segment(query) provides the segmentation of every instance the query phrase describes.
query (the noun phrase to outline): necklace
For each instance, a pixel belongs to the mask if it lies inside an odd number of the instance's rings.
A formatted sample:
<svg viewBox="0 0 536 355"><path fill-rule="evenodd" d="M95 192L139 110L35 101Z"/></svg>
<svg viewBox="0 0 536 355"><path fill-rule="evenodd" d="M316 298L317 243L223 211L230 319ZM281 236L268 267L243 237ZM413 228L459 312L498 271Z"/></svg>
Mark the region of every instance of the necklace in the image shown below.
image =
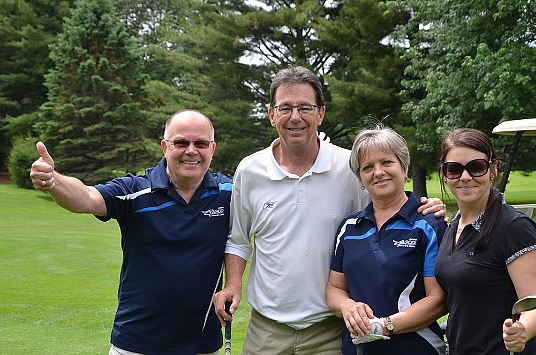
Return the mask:
<svg viewBox="0 0 536 355"><path fill-rule="evenodd" d="M456 238L457 240L463 231L464 227L464 226L463 226L459 228L458 227L456 234Z"/></svg>

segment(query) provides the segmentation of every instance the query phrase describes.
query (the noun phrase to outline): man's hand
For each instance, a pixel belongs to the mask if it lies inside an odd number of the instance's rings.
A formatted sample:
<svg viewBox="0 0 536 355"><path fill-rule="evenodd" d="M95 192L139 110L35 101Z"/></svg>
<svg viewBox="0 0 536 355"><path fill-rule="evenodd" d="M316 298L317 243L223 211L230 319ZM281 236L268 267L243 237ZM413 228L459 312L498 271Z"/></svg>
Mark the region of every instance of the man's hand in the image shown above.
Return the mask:
<svg viewBox="0 0 536 355"><path fill-rule="evenodd" d="M423 205L418 208L417 212L421 213L425 215L429 213L434 213L434 216L438 218L440 217L444 217L445 222L450 221L446 214L446 205L438 198L431 198L429 199L425 197L420 197L420 201Z"/></svg>
<svg viewBox="0 0 536 355"><path fill-rule="evenodd" d="M240 288L226 287L224 289L216 293L213 300L215 306L215 310L218 317L222 326L226 326L226 321L232 321L233 319L232 315L235 313L238 308L240 301L241 301L242 293ZM228 314L225 310L225 302L231 302L231 307L230 305Z"/></svg>
<svg viewBox="0 0 536 355"><path fill-rule="evenodd" d="M31 169L30 176L34 185L36 189L43 191L49 191L53 188L55 184L54 177L54 162L52 158L48 152L46 146L41 142L36 143L36 147L41 157L32 164Z"/></svg>

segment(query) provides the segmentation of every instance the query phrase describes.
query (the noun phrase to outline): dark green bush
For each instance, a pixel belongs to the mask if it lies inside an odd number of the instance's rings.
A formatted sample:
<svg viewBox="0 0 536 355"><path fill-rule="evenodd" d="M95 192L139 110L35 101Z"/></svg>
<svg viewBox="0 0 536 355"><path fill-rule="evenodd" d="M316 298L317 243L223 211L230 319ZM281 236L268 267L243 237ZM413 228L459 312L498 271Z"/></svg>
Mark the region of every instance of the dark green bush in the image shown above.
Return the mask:
<svg viewBox="0 0 536 355"><path fill-rule="evenodd" d="M12 147L9 154L7 165L8 171L12 179L18 187L30 189L33 188L33 184L29 175L32 163L40 157L35 145L38 139L34 137L29 137L25 135L19 135L12 139Z"/></svg>

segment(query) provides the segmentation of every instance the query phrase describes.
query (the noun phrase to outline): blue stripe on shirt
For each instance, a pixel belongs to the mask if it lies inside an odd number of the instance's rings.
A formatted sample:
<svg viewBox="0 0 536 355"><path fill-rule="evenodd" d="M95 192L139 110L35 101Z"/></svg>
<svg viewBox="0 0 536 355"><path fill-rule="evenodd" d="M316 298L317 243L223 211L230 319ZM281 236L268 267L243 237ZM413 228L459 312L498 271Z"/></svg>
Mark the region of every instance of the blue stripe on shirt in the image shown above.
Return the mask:
<svg viewBox="0 0 536 355"><path fill-rule="evenodd" d="M425 234L427 236L428 242L423 268L423 276L434 276L434 265L438 250L438 239L435 231L426 220L418 220L412 225L404 220L398 220L393 223L389 225L386 229L393 229L406 230L421 229Z"/></svg>
<svg viewBox="0 0 536 355"><path fill-rule="evenodd" d="M372 235L377 231L376 227L374 227L365 233L361 235L355 236L345 236L344 240L345 239L349 239L358 240L367 238Z"/></svg>
<svg viewBox="0 0 536 355"><path fill-rule="evenodd" d="M142 212L146 212L158 210L169 207L178 203L175 201L170 201L163 204L156 206L143 208L135 211L135 213Z"/></svg>

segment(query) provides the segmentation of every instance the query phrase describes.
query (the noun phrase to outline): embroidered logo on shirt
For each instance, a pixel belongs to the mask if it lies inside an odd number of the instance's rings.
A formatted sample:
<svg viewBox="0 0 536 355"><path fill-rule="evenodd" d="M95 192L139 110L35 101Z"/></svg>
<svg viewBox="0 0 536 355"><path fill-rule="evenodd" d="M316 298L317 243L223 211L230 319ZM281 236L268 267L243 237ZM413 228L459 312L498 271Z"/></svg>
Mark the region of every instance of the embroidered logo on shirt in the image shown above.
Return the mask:
<svg viewBox="0 0 536 355"><path fill-rule="evenodd" d="M394 246L398 247L402 247L415 248L417 244L417 239L415 238L408 238L410 239L398 241L394 240L393 241Z"/></svg>
<svg viewBox="0 0 536 355"><path fill-rule="evenodd" d="M264 203L262 209L273 209L275 207L276 201L272 201L274 202L268 202Z"/></svg>
<svg viewBox="0 0 536 355"><path fill-rule="evenodd" d="M201 211L203 215L210 217L216 217L223 216L225 215L225 211L224 207L220 207L217 209L212 209L204 211Z"/></svg>

